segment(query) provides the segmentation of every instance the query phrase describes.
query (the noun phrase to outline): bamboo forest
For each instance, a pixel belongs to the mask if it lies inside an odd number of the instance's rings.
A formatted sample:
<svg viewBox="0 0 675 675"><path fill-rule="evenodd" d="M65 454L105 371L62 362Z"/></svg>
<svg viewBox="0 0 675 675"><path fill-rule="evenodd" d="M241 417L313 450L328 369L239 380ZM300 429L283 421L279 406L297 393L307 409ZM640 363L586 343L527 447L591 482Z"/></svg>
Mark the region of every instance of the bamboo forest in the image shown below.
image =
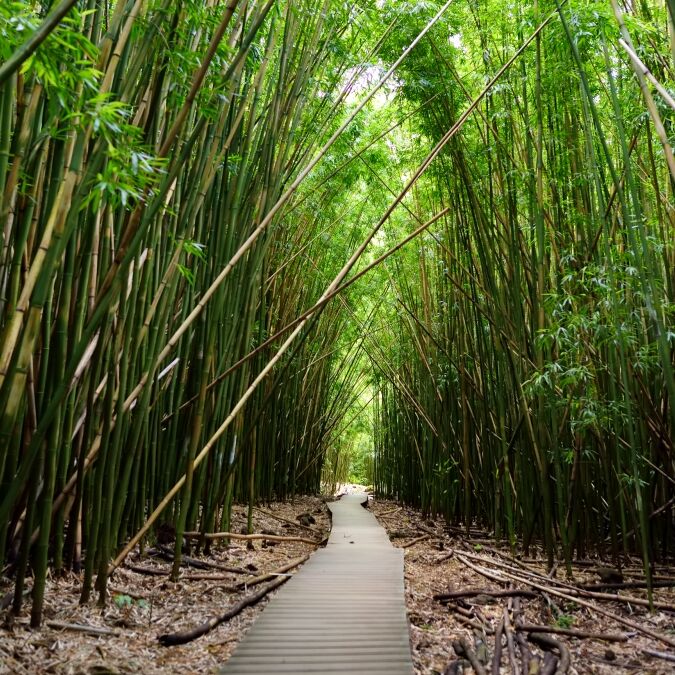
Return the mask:
<svg viewBox="0 0 675 675"><path fill-rule="evenodd" d="M164 583L177 584L197 556L207 567L216 555L280 555L287 539L309 538L344 485L361 485L395 546L399 530L387 528L386 517L418 518L404 545L407 585L411 555L460 558L483 570L537 559L542 579L582 605L583 589L571 584L584 565L608 565L643 598L644 620L671 649L651 668L602 671L575 657L569 672L671 672L675 655L675 503L675 1L665 0L184 0L0 0L0 555L0 645L14 630L46 629L66 595L80 622L97 621L124 602L141 614L128 570L164 554ZM521 672L512 655L520 652L526 673L565 672L565 643L551 637L554 669L531 669L521 633L500 662L505 618L501 613L491 673ZM481 672L472 638L462 638L455 667L415 663L416 672ZM0 672L39 672L27 662L0 647ZM169 666L126 670L67 670L64 665L43 672L173 672ZM498 610L511 617L515 636L519 600L504 598ZM454 574L426 593L465 588ZM590 603L634 623L621 605ZM264 573L288 559L251 559ZM500 573L464 585L494 589ZM217 615L234 595L228 588L209 612ZM515 594L513 578L499 592ZM193 666L175 672L214 672Z"/></svg>

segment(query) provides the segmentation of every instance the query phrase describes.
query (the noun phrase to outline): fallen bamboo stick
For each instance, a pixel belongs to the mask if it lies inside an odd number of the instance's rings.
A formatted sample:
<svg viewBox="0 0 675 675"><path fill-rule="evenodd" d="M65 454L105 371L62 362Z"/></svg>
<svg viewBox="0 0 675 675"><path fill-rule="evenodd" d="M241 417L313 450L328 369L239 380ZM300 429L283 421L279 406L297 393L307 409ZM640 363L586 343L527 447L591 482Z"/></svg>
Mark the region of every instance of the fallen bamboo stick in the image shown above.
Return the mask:
<svg viewBox="0 0 675 675"><path fill-rule="evenodd" d="M272 518L295 527L306 530L314 534L322 535L322 532L310 527L283 517L273 513L273 512L265 510L259 507L253 507L254 510L259 512Z"/></svg>
<svg viewBox="0 0 675 675"><path fill-rule="evenodd" d="M502 641L502 636L504 632L505 624L503 615L495 631L495 647L491 664L491 675L500 675L501 669Z"/></svg>
<svg viewBox="0 0 675 675"><path fill-rule="evenodd" d="M477 675L488 675L485 669L478 659L475 653L471 648L465 638L461 638L452 642L452 645L454 650L459 657L466 658L469 662Z"/></svg>
<svg viewBox="0 0 675 675"><path fill-rule="evenodd" d="M203 534L199 532L186 532L182 535L186 538L198 538L203 536L207 540L215 540L227 538L246 541L259 540L263 540L281 542L294 542L305 543L316 546L320 546L323 540L312 540L307 538L291 536L284 536L260 534L253 534L247 535L228 532L220 532Z"/></svg>
<svg viewBox="0 0 675 675"><path fill-rule="evenodd" d="M490 598L513 597L538 597L540 593L521 589L494 590L486 589L476 589L474 590L456 591L434 595L432 599L442 602L446 602L457 599L468 598L479 596L489 596Z"/></svg>
<svg viewBox="0 0 675 675"><path fill-rule="evenodd" d="M527 638L532 642L548 650L555 649L559 652L559 663L555 671L556 675L563 675L567 673L571 664L571 655L568 647L562 642L553 638L548 635L540 633L531 633ZM517 631L521 628L517 626Z"/></svg>
<svg viewBox="0 0 675 675"><path fill-rule="evenodd" d="M581 639L594 639L609 642L626 642L629 636L622 634L613 634L597 633L574 629L542 625L524 624L517 627L518 631L526 632L547 633L554 633Z"/></svg>
<svg viewBox="0 0 675 675"><path fill-rule="evenodd" d="M672 662L675 662L675 654L648 649L643 649L642 652L644 654L653 657L658 658Z"/></svg>
<svg viewBox="0 0 675 675"><path fill-rule="evenodd" d="M499 574L504 575L507 579L499 579L499 577L470 563L463 555L457 554L457 558L464 564L480 574L498 582L505 583L509 581L515 581L578 604L614 620L656 640L675 648L675 639L651 630L638 623L603 608L578 596L564 593L556 588L543 586L531 580L522 578L504 571L500 571ZM621 598L613 598L616 600Z"/></svg>
<svg viewBox="0 0 675 675"><path fill-rule="evenodd" d="M116 630L104 627L99 627L82 624L70 623L59 621L47 621L47 626L54 629L61 630L70 630L96 636L107 636L116 637L120 636L120 632Z"/></svg>
<svg viewBox="0 0 675 675"><path fill-rule="evenodd" d="M404 548L402 549L408 548L416 544L429 539L431 538L431 535L427 534L424 535L416 538L402 545L400 548Z"/></svg>
<svg viewBox="0 0 675 675"><path fill-rule="evenodd" d="M308 560L310 556L306 555L290 561L290 562L279 568L268 573L265 573L251 579L241 581L231 588L234 590L238 590L245 587L249 587L257 584L289 571L294 568L302 564Z"/></svg>
<svg viewBox="0 0 675 675"><path fill-rule="evenodd" d="M651 606L647 599L624 595L589 591L580 586L575 586L540 574L531 570L519 570L502 562L464 551L462 556L493 566L501 571L531 576L545 584L552 584L557 587L564 589L569 593L576 596L613 602L620 602L647 607ZM651 607L675 613L675 606L668 602L652 601ZM486 577L491 578L499 583L505 583L505 580L494 577ZM529 583L529 580L520 578L521 583Z"/></svg>

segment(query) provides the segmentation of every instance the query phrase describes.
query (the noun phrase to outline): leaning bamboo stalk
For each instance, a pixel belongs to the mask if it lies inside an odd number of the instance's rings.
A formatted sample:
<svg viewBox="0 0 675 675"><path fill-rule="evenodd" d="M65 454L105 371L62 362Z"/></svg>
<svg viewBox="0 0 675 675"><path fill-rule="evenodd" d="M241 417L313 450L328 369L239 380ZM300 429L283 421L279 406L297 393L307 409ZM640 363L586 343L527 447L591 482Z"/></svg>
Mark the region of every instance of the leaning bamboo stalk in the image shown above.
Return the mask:
<svg viewBox="0 0 675 675"><path fill-rule="evenodd" d="M414 48L422 38L440 18L452 0L449 0L403 53L400 57L356 107L355 109L317 153L309 163L299 174L285 193L280 197L266 214L260 223L225 266L202 296L201 300L171 337L158 359L160 361L165 358L173 349L180 338L189 328L205 307L232 270L245 255L272 221L279 211L296 191L299 186L323 158L349 125L391 77L398 67Z"/></svg>
<svg viewBox="0 0 675 675"><path fill-rule="evenodd" d="M623 19L623 14L616 0L611 0L611 5L622 35L621 45L629 52L631 66L635 73L647 108L662 146L664 154L673 182L675 182L675 157L658 109L646 82L646 75L644 67L636 57L631 38ZM667 98L672 101L672 97Z"/></svg>
<svg viewBox="0 0 675 675"><path fill-rule="evenodd" d="M460 118L438 143L410 179L397 199L392 203L378 223L352 255L318 301L323 304L328 296L337 289L396 207L442 149L461 128L480 101L547 24L556 13L552 13L535 31L498 72ZM309 319L302 320L238 401L228 416L194 460L194 467L199 466L263 380L281 358L301 332ZM109 566L109 575L120 565L129 553L143 537L182 487L186 479L185 474L165 496L141 528ZM222 277L245 252L249 239L220 274L218 278ZM191 314L191 322L199 313L196 307ZM212 285L209 290L213 289L211 296L217 288ZM187 330L186 320L182 327ZM441 18L439 13L434 22ZM388 77L394 72L391 68Z"/></svg>
<svg viewBox="0 0 675 675"><path fill-rule="evenodd" d="M658 81L651 72L625 40L624 38L620 38L619 43L628 54L633 62L635 67L640 69L644 77L648 79L659 93L666 103L675 110L675 100L665 88Z"/></svg>
<svg viewBox="0 0 675 675"><path fill-rule="evenodd" d="M557 12L553 12L546 18L504 65L466 109L457 121L446 133L429 154L415 173L407 182L403 190L392 203L362 246L354 255L359 256L416 182L425 172L433 161L447 144L461 129L471 114L503 75L552 19ZM341 292L336 289L333 293L317 301L313 307L307 310L291 324L269 338L255 350L233 365L221 378L226 376L284 333L294 325L313 313L327 302L333 296ZM179 337L188 329L190 324L201 310L198 305L186 321L172 337L159 359L164 358L171 352L170 344L173 340L177 342ZM427 228L438 218L434 218L431 222L422 226L413 234L380 258L378 262L371 264L368 269L374 267ZM145 383L139 383L138 388L142 388ZM365 274L365 270L358 275Z"/></svg>
<svg viewBox="0 0 675 675"><path fill-rule="evenodd" d="M11 57L0 66L0 85L2 85L13 73L17 71L26 60L37 50L40 45L58 26L61 21L75 5L78 0L62 0L49 14L38 29L13 53Z"/></svg>
<svg viewBox="0 0 675 675"><path fill-rule="evenodd" d="M243 244L201 297L200 301L170 338L156 359L157 366L172 352L182 337L201 313L237 263L241 260L262 233L272 221L274 217L295 192L299 186L324 156L349 125L390 78L398 67L423 37L438 21L452 0L448 0L440 10L365 97L347 119L318 152L313 159L294 181L291 186L274 205L259 225ZM144 374L125 401L125 409L129 409L148 382L151 369ZM112 269L102 287L103 290L112 283ZM203 72L198 79L195 75L195 81L203 82Z"/></svg>

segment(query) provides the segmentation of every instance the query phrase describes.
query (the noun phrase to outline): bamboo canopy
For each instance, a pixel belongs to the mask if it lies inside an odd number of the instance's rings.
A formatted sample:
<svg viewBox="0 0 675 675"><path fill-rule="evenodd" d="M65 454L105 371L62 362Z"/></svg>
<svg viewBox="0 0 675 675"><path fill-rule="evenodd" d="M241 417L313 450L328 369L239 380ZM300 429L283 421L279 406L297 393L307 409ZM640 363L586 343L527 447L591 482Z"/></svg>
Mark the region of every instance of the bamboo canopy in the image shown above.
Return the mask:
<svg viewBox="0 0 675 675"><path fill-rule="evenodd" d="M640 552L646 564L673 555L675 387L675 163L673 156L675 36L672 1L540 1L529 7L493 0L478 3L302 0L238 0L179 3L163 0L10 1L0 6L0 568L14 579L14 611L20 610L28 574L33 577L31 625L40 625L47 571L81 570L83 603L96 591L104 604L109 573L165 522L176 528L175 575L180 565L182 532L189 531L207 551L215 531L229 532L232 503L247 502L250 516L256 503L322 490L347 480L356 460L376 490L468 528L479 525L515 545L543 541L550 563L596 552Z"/></svg>

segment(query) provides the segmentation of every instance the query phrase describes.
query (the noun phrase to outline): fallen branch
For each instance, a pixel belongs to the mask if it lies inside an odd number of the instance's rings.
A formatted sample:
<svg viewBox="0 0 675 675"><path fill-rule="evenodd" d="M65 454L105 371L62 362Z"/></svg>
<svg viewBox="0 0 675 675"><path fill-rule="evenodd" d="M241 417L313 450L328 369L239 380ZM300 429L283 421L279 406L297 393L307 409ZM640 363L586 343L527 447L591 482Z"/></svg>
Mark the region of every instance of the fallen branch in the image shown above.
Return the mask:
<svg viewBox="0 0 675 675"><path fill-rule="evenodd" d="M675 662L675 654L653 650L647 649L643 649L642 652L646 655L653 657L658 658L672 662Z"/></svg>
<svg viewBox="0 0 675 675"><path fill-rule="evenodd" d="M557 671L558 663L558 658L550 651L546 651L543 664L540 670L540 675L556 675Z"/></svg>
<svg viewBox="0 0 675 675"><path fill-rule="evenodd" d="M518 627L522 622L522 610L520 604L520 598L513 598L513 616L514 626L516 631L515 636L515 640L518 646L521 656L523 675L528 674L532 672L536 672L537 668L533 664L534 658L527 641L524 637L522 633L517 632Z"/></svg>
<svg viewBox="0 0 675 675"><path fill-rule="evenodd" d="M401 507L396 507L396 508L386 511L383 512L379 514L375 514L379 517L383 517L390 516L395 513L396 513L401 510Z"/></svg>
<svg viewBox="0 0 675 675"><path fill-rule="evenodd" d="M213 562L200 560L186 555L182 555L181 560L181 566L192 567L199 569L216 569L227 572L238 574L249 574L247 570L241 568L228 566ZM160 557L170 562L174 561L174 554L172 550L164 546L160 546L153 550L157 552ZM153 555L150 550L150 555Z"/></svg>
<svg viewBox="0 0 675 675"><path fill-rule="evenodd" d="M191 630L161 635L158 638L159 643L164 646L174 646L188 643L208 633L218 626L241 613L244 609L257 603L267 595L287 581L288 577L280 576L269 584L258 591L245 597L226 611L223 615L213 618Z"/></svg>
<svg viewBox="0 0 675 675"><path fill-rule="evenodd" d="M152 557L157 557L170 562L173 562L174 558L174 554L173 550L159 544L158 546L146 552ZM181 561L181 566L193 567L197 569L206 569L211 566L207 563L202 561L182 554Z"/></svg>
<svg viewBox="0 0 675 675"><path fill-rule="evenodd" d="M510 622L508 609L504 608L503 612L504 630L507 640L507 646L510 664L512 673L518 673L515 651L515 647L512 628Z"/></svg>
<svg viewBox="0 0 675 675"><path fill-rule="evenodd" d="M204 534L197 532L185 532L183 536L186 538L198 538L203 536L207 540L215 540L227 538L246 541L263 540L281 542L296 542L309 544L315 546L319 546L326 540L312 540L307 538L291 536L284 536L260 534L253 534L247 535L228 532L221 532Z"/></svg>
<svg viewBox="0 0 675 675"><path fill-rule="evenodd" d="M548 635L540 633L531 633L527 638L532 642L548 650L555 649L559 652L559 661L555 675L563 675L568 672L571 662L571 656L568 647L560 641L553 638Z"/></svg>
<svg viewBox="0 0 675 675"><path fill-rule="evenodd" d="M157 576L164 576L170 574L170 569L166 568L166 569L151 567L146 567L127 563L126 568L135 572L146 575Z"/></svg>
<svg viewBox="0 0 675 675"><path fill-rule="evenodd" d="M473 565L461 555L457 553L457 558L462 562L484 576L490 575L490 578L505 583L509 580L528 585L534 588L551 594L569 601L574 602L591 610L608 617L658 641L662 642L672 647L675 647L675 639L651 630L640 624L601 607L595 604L581 598L577 595L573 595L568 593L564 593L556 588L548 587L542 585L535 582L504 571L499 572L508 579L500 579L494 575ZM616 596L615 600L621 600L622 598Z"/></svg>
<svg viewBox="0 0 675 675"><path fill-rule="evenodd" d="M459 657L462 657L467 659L475 671L476 675L487 675L485 668L483 666L478 659L474 651L469 646L467 642L464 638L460 638L460 639L453 641L452 645L454 650Z"/></svg>
<svg viewBox="0 0 675 675"><path fill-rule="evenodd" d="M541 625L524 624L517 627L517 630L525 632L550 633L560 634L580 639L594 639L609 642L625 642L629 639L627 635L619 634L613 634L595 633L581 630Z"/></svg>
<svg viewBox="0 0 675 675"><path fill-rule="evenodd" d="M297 522L292 521L276 514L258 507L253 507L253 509L265 515L275 519L279 521L304 530L311 532L311 533L321 535L322 532L310 527Z"/></svg>
<svg viewBox="0 0 675 675"><path fill-rule="evenodd" d="M426 526L422 524L418 524L416 525L417 529L429 534L430 535L435 538L438 538L439 536L437 532L431 528Z"/></svg>
<svg viewBox="0 0 675 675"><path fill-rule="evenodd" d="M526 574L538 580L543 584L548 584L544 587L545 591L549 589L548 583L560 588L565 589L567 593L574 596L613 602L619 602L646 607L650 607L649 600L632 596L595 592L585 590L581 587L575 586L540 574L530 570L519 570L502 562L464 551L461 555L492 566L512 578L508 573ZM462 562L484 576L498 583L506 583L505 579L501 579L497 576L470 564L467 559ZM651 606L657 609L675 613L675 606L670 603L654 601ZM517 577L520 582L534 587L530 580Z"/></svg>
<svg viewBox="0 0 675 675"><path fill-rule="evenodd" d="M47 621L47 626L54 629L61 630L69 630L84 633L95 636L111 636L116 637L120 636L120 632L109 628L80 624L57 621Z"/></svg>
<svg viewBox="0 0 675 675"><path fill-rule="evenodd" d="M512 597L524 597L535 598L539 596L539 593L532 591L521 589L493 590L487 589L476 589L474 590L456 591L434 595L432 599L445 603L457 599L474 597L479 596L487 596L491 598Z"/></svg>
<svg viewBox="0 0 675 675"><path fill-rule="evenodd" d="M233 590L238 590L244 587L249 587L257 584L285 573L294 568L302 564L308 560L310 556L306 555L295 559L285 565L271 572L260 575L251 579L241 581L233 587Z"/></svg>
<svg viewBox="0 0 675 675"><path fill-rule="evenodd" d="M627 581L629 582L605 583L582 584L578 587L588 592L607 590L638 589L646 589L651 585L644 581ZM675 587L675 580L666 580L660 581L652 581L651 586L653 588L666 588Z"/></svg>
<svg viewBox="0 0 675 675"><path fill-rule="evenodd" d="M495 646L491 668L491 675L500 675L501 669L502 639L502 636L504 632L505 624L504 617L502 616L495 633Z"/></svg>
<svg viewBox="0 0 675 675"><path fill-rule="evenodd" d="M487 635L493 635L495 632L495 630L489 626L487 626L481 622L477 620L473 620L469 618L465 617L461 615L455 616L455 620L462 624L479 632L485 633Z"/></svg>
<svg viewBox="0 0 675 675"><path fill-rule="evenodd" d="M400 546L400 548L404 548L402 549L408 548L416 544L429 539L431 538L431 535L427 534L424 535L416 538Z"/></svg>

